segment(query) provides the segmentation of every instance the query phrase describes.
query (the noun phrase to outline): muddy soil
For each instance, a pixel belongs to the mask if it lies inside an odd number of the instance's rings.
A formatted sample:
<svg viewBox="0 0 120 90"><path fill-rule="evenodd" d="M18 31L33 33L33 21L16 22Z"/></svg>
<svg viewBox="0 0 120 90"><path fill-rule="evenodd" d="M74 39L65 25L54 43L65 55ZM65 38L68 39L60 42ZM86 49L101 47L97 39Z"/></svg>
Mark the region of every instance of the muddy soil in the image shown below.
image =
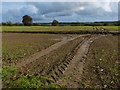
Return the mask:
<svg viewBox="0 0 120 90"><path fill-rule="evenodd" d="M69 39L66 39L60 42L56 43L45 49L32 55L28 57L23 59L22 61L21 59L22 62L16 64L15 62L15 67L19 68L20 67L24 66L38 59L43 56L48 54L54 50L60 47L68 42L69 42L78 38L82 37L83 36L88 36L86 35L80 35L73 37Z"/></svg>
<svg viewBox="0 0 120 90"><path fill-rule="evenodd" d="M118 60L118 36L108 35L79 35L74 37L66 39L65 39L57 43L56 43L49 47L41 51L21 60L22 61L14 64L14 66L21 72L17 75L23 76L29 74L42 75L46 77L51 78L66 88L118 88L120 84L119 85L119 80L117 79L119 75L118 72L119 64L120 64ZM51 82L47 82L46 84L51 84Z"/></svg>
<svg viewBox="0 0 120 90"><path fill-rule="evenodd" d="M101 37L102 36L98 36L94 35L92 37L87 40L85 40L77 51L76 54L71 61L64 73L61 78L61 79L58 80L58 82L68 88L79 88L79 84L76 82L79 81L82 75L83 71L84 64L86 56L88 52L89 48L91 44L91 42L92 44L94 40Z"/></svg>
<svg viewBox="0 0 120 90"><path fill-rule="evenodd" d="M120 84L119 85L118 74L118 68L120 67L118 63L119 63L118 58L118 38L119 37L110 35L104 36L104 35L94 40L89 40L91 41L89 42L94 41L91 46L88 46L91 48L89 48L87 56L85 56L82 58L81 59L81 55L85 55L86 54L82 52L86 51L84 50L87 44L87 40L78 50L78 51L74 57L72 61L69 65L67 69L65 71L63 75L59 78L58 83L59 83L65 87L68 88L118 88Z"/></svg>
<svg viewBox="0 0 120 90"><path fill-rule="evenodd" d="M50 53L39 58L32 62L27 64L27 65L21 67L21 70L24 75L24 73L29 74L27 73L32 74L36 74L36 73L41 75L45 75L46 76L48 74L52 73L51 70L53 70L57 67L64 63L68 58L71 59L73 58L71 57L73 57L75 53L74 54L74 50L78 45L80 43L85 39L91 37L89 36L85 36L81 37L77 39L67 42L66 44L60 47L55 50L51 51Z"/></svg>
<svg viewBox="0 0 120 90"><path fill-rule="evenodd" d="M79 82L78 82L80 87L83 88L118 88L120 87L119 76L119 72L120 64L118 56L119 56L118 43L118 36L108 35L109 36L102 37L94 42L91 46L88 54L84 64L83 73L81 78Z"/></svg>

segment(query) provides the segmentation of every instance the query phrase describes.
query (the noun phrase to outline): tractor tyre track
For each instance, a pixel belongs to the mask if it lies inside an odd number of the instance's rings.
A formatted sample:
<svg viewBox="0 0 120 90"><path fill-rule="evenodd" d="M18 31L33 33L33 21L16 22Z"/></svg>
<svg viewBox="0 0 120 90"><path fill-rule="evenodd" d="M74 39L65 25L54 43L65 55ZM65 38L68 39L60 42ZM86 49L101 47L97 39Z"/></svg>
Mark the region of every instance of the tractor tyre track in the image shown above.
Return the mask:
<svg viewBox="0 0 120 90"><path fill-rule="evenodd" d="M64 40L54 44L47 48L43 50L41 50L41 51L34 54L21 60L21 62L16 64L15 63L15 67L20 68L27 65L27 64L31 64L29 63L33 62L43 56L48 54L54 50L55 50L68 42L69 42L76 39L84 36L88 36L89 34L85 35L81 35L74 37L70 39Z"/></svg>
<svg viewBox="0 0 120 90"><path fill-rule="evenodd" d="M47 76L51 78L65 87L70 88L80 88L79 85L80 80L80 76L82 75L84 63L85 63L85 59L88 52L90 46L93 42L94 40L101 37L101 35L94 35L90 37L85 39L76 47L77 51L73 58L71 59L66 60L66 61L53 71L52 70L52 75ZM53 82L48 82L48 84L52 83ZM64 79L64 80L62 79L63 77Z"/></svg>

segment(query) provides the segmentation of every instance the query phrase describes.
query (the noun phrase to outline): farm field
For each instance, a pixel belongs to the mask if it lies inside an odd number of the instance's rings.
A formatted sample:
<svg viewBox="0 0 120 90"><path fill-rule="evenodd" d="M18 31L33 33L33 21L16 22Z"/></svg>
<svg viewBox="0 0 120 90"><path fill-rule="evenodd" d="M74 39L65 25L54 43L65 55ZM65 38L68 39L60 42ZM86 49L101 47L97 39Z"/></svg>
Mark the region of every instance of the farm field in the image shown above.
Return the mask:
<svg viewBox="0 0 120 90"><path fill-rule="evenodd" d="M2 55L3 61L10 62L11 62L16 59L26 57L37 52L41 51L41 50L46 48L62 40L75 36L76 35L61 35L63 34L58 35L44 34L18 34L8 33L4 33L6 34L2 34L2 42L3 40L2 47L3 45L2 50L3 57Z"/></svg>
<svg viewBox="0 0 120 90"><path fill-rule="evenodd" d="M112 32L119 32L120 28L120 26L101 26L106 29L107 29Z"/></svg>
<svg viewBox="0 0 120 90"><path fill-rule="evenodd" d="M16 67L12 65L14 64L12 63L19 63L23 62L19 60L23 60L21 58L27 57L27 56L37 52L41 51L41 49L44 49L50 45L54 44L52 43L58 43L56 42L63 40L64 42L67 38L68 39L78 36L79 35L56 35L40 34L18 34L7 33L3 34L3 78L7 78L6 77L6 72L7 74L8 75L14 73L13 68L11 70L11 67ZM45 56L41 58L40 58L34 62L29 66L30 65L26 65L29 67L25 67L22 71L21 70L22 74L28 73L26 70L28 69L26 68L29 68L28 71L31 70L30 66L33 65L32 71L30 73L31 74L39 73L35 71L39 70L44 69L44 71L47 71L51 69L52 68L54 68L56 63L58 62L58 64L62 62L59 62L60 58L64 59L65 57L68 53L69 52L73 49L74 49L77 44L78 44L81 39L79 40L78 40L74 42L68 42L67 45L60 47L62 48L57 49L62 52L61 50L63 50L66 52L61 55L61 53L57 52L58 51L54 51L54 54L52 53L50 53L51 60L52 58L53 60L46 61ZM16 53L19 52L23 49L25 51L22 53ZM25 76L20 74L16 76L23 77ZM8 79L7 77L8 81L7 82L10 83L9 77ZM31 47L32 45L32 44L37 47ZM37 48L38 49L38 47L40 48L39 50L34 50ZM24 55L24 53L28 54L24 56L21 55ZM36 67L37 68L34 71L33 68L35 68ZM6 79L4 80L3 81L3 82L7 83L5 82L6 80ZM55 54L54 56L55 52L57 53L56 56ZM24 73L22 72L23 70L25 71ZM72 44L70 47L69 44ZM46 57L49 59L49 56ZM24 42L29 41L26 43ZM9 55L9 57L6 56ZM50 63L50 65L47 64ZM19 72L21 71L19 70L18 70ZM41 45L40 42L42 43ZM42 36L42 40L41 38ZM39 43L40 45L39 47ZM17 47L17 51L16 49ZM39 66L37 67L35 66ZM7 66L7 70L6 68ZM5 72L5 76L4 74ZM27 37L29 38L26 38ZM45 46L46 44L46 47ZM20 56L22 57L19 57Z"/></svg>
<svg viewBox="0 0 120 90"><path fill-rule="evenodd" d="M73 31L86 30L92 30L92 26L73 26L75 27L69 26L3 26L2 29L4 31Z"/></svg>
<svg viewBox="0 0 120 90"><path fill-rule="evenodd" d="M23 66L22 70L24 73L28 73L32 74L35 73L33 74L40 72L42 72L38 74L45 75L47 74L45 73L49 74L53 74L50 72L55 69L55 68L59 66L67 60L67 58L68 58L74 55L74 50L82 40L83 38L84 37L77 39L73 41L71 41L62 46L48 54L44 56L39 58L35 61L31 63L29 63L25 66Z"/></svg>
<svg viewBox="0 0 120 90"><path fill-rule="evenodd" d="M62 85L68 88L118 88L120 84L119 81L118 76L119 78L119 67L120 69L118 54L119 53L118 48L118 36L105 36L100 38L94 41L90 47L89 54L88 52L87 57L80 62L81 63L83 62L83 64L77 64L79 65L72 71L71 69L71 72L75 72L73 73L71 73L71 75L66 71L59 82ZM81 65L83 67L82 71L83 69L82 75L79 73L81 69ZM79 71L76 74L75 71L74 70Z"/></svg>
<svg viewBox="0 0 120 90"><path fill-rule="evenodd" d="M118 88L120 86L119 75L120 62L119 61L119 52L120 54L118 47L119 49L118 42L119 39L117 38L120 36L107 36L103 37L95 41L91 46L90 51L87 56L84 66L84 70L81 81L81 87L94 88L102 88L100 87L109 88Z"/></svg>
<svg viewBox="0 0 120 90"><path fill-rule="evenodd" d="M69 34L31 34L11 33L3 33L3 53L2 51L3 57L3 87L34 88L88 88L99 88L106 87L115 88L119 87L118 74L118 62L118 37L116 34L115 36L111 35L93 35L87 34L83 35L77 34L73 35Z"/></svg>
<svg viewBox="0 0 120 90"><path fill-rule="evenodd" d="M2 31L93 31L93 26L29 26L31 27L27 26L3 26L2 29ZM119 26L95 26L99 28L100 27L102 27L109 30L111 32L118 32L118 30Z"/></svg>
<svg viewBox="0 0 120 90"><path fill-rule="evenodd" d="M16 2L13 0L13 2L5 2L3 1L0 6L2 8L0 24L0 36L1 41L0 54L1 60L0 64L1 68L0 69L1 73L0 89L23 89L58 90L75 90L83 89L98 90L105 90L119 90L120 86L120 63L119 59L120 53L120 49L119 45L120 43L119 39L120 31L120 21L118 17L118 6L120 6L120 2L117 0L104 0L104 2L99 0L94 0L94 2L83 2L84 0L77 2L65 1L67 2L39 2L38 0L34 0L34 2L22 0L23 1Z"/></svg>

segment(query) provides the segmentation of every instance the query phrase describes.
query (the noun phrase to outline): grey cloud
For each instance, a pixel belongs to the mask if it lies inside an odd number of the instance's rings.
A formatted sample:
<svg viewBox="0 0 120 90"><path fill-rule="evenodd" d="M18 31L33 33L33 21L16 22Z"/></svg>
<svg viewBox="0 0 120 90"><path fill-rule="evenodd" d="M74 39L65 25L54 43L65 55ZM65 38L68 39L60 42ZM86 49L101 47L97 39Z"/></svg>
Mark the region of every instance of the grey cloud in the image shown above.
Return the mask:
<svg viewBox="0 0 120 90"><path fill-rule="evenodd" d="M44 2L27 2L24 7L20 8L17 12L14 8L14 10L8 10L7 12L3 13L4 19L4 20L6 19L7 20L20 21L22 16L27 14L28 15L32 16L33 20L36 21L42 21L46 20L50 21L54 19L55 18L61 21L69 20L74 21L78 20L81 21L91 20L90 21L97 19L95 20L104 19L111 19L111 17L114 17L116 19L117 12L115 11L115 7L116 3L112 4L111 3L112 11L113 12L107 12L105 8L104 10L104 5L103 3L103 7L99 6L98 7L98 3L86 2L46 2L48 3ZM8 18L8 16L9 14L10 18Z"/></svg>
<svg viewBox="0 0 120 90"><path fill-rule="evenodd" d="M81 16L96 17L103 17L105 15L109 17L112 16L117 16L115 15L116 13L113 14L113 12L105 12L107 11L103 8L104 6L104 5L103 3L103 7L99 7L98 8L97 3L87 2L82 2L78 3L80 2L76 2L70 3L71 2L67 3L69 2L65 3L65 2L60 3L56 2L51 2L53 3L27 3L30 4L34 5L39 9L39 13L38 14L44 15L49 18L58 17L72 16L72 15L76 13L77 15L83 17ZM78 9L76 12L75 9L78 8L80 7L84 7L84 10L80 10Z"/></svg>

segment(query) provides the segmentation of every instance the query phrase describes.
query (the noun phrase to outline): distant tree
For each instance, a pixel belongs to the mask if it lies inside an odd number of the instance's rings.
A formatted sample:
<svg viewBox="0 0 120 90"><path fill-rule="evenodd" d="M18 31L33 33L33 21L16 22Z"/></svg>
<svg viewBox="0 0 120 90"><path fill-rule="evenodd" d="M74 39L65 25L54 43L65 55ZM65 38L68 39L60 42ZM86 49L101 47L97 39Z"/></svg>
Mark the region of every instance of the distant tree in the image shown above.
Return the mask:
<svg viewBox="0 0 120 90"><path fill-rule="evenodd" d="M23 15L23 20L22 21L25 27L26 26L31 26L32 24L32 17L31 17L27 15L25 15L24 17Z"/></svg>
<svg viewBox="0 0 120 90"><path fill-rule="evenodd" d="M8 26L12 26L13 25L11 21L9 21L5 24Z"/></svg>
<svg viewBox="0 0 120 90"><path fill-rule="evenodd" d="M53 20L52 25L53 26L59 26L59 22L57 20Z"/></svg>
<svg viewBox="0 0 120 90"><path fill-rule="evenodd" d="M13 25L18 26L20 26L20 24L21 23L17 22Z"/></svg>
<svg viewBox="0 0 120 90"><path fill-rule="evenodd" d="M103 23L103 26L109 26L109 23Z"/></svg>
<svg viewBox="0 0 120 90"><path fill-rule="evenodd" d="M6 23L4 22L2 22L2 26L6 26Z"/></svg>

